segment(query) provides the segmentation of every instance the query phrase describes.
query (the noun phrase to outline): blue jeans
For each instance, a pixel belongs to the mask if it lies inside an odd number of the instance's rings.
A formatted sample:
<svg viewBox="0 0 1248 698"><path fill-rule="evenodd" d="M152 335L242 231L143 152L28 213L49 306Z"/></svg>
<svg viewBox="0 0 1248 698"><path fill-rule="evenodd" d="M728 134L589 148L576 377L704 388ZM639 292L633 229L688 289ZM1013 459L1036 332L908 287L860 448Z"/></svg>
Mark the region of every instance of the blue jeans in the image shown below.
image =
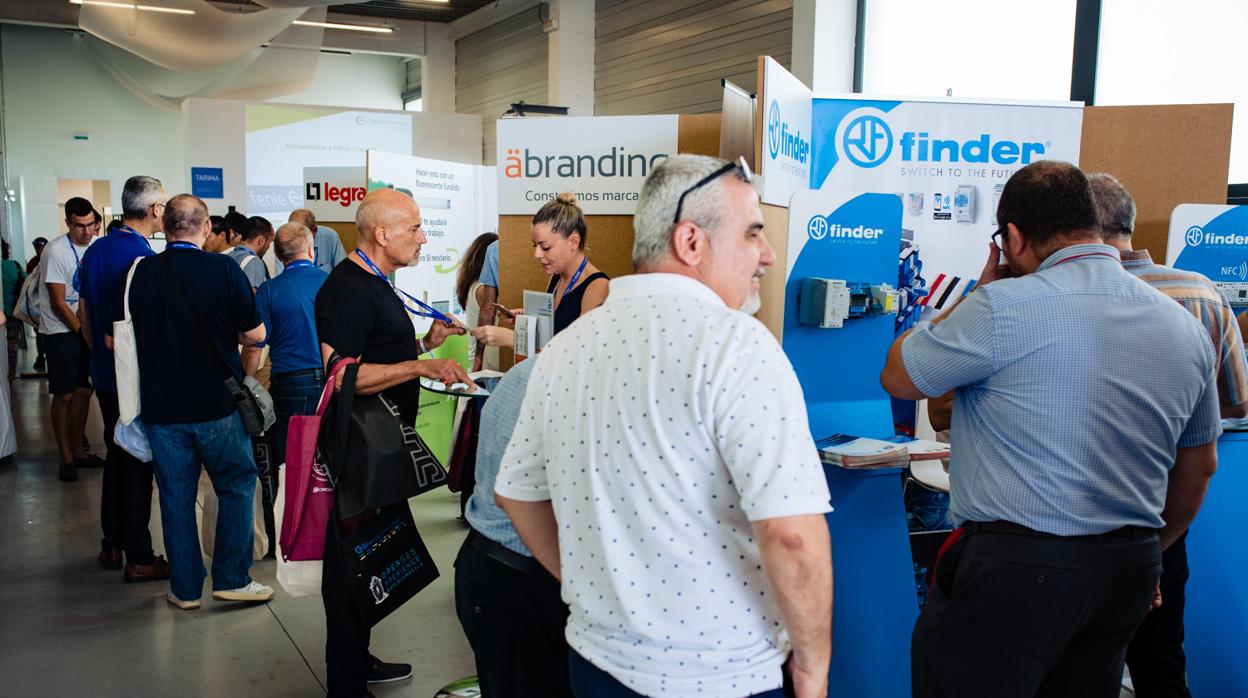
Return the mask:
<svg viewBox="0 0 1248 698"><path fill-rule="evenodd" d="M596 667L573 650L569 652L569 670L573 693L576 698L644 698L641 694L631 690L609 674ZM784 689L778 688L751 696L751 698L785 698Z"/></svg>
<svg viewBox="0 0 1248 698"><path fill-rule="evenodd" d="M236 412L224 418L200 423L163 425L144 424L154 457L154 469L159 491L164 541L171 568L170 587L175 596L184 601L199 599L206 576L196 526L196 499L201 463L208 474L218 498L219 504L212 564L213 590L218 591L244 587L251 582L248 572L252 562L254 502L257 472L250 441Z"/></svg>
<svg viewBox="0 0 1248 698"><path fill-rule="evenodd" d="M270 393L274 403L276 421L272 430L273 434L274 465L285 464L286 439L290 416L314 414L324 386L324 374L320 369L288 373L273 373L271 378Z"/></svg>

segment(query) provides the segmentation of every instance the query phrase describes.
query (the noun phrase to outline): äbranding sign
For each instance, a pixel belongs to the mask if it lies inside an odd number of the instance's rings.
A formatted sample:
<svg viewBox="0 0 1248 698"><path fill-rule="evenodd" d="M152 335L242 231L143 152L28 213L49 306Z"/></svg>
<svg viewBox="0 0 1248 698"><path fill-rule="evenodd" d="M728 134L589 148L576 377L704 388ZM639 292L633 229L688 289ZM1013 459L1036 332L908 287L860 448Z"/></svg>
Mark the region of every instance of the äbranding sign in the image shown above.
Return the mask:
<svg viewBox="0 0 1248 698"><path fill-rule="evenodd" d="M660 161L677 152L678 115L655 116L581 117L499 119L497 135L497 175L500 214L531 215L561 192L572 191L586 214L633 215L644 179Z"/></svg>

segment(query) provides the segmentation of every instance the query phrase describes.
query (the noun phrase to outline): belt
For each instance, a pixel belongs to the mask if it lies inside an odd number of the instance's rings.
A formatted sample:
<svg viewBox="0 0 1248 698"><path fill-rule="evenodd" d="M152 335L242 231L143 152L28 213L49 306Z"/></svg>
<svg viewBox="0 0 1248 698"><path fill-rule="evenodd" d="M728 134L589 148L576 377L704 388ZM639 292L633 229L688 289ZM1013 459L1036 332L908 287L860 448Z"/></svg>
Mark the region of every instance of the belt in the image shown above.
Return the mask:
<svg viewBox="0 0 1248 698"><path fill-rule="evenodd" d="M289 372L276 372L272 374L271 378L278 379L289 379L313 376L323 380L323 370L318 368L307 369Z"/></svg>
<svg viewBox="0 0 1248 698"><path fill-rule="evenodd" d="M1006 521L993 521L989 522L967 522L961 527L969 533L982 533L1025 536L1029 537L1076 541L1129 540L1135 540L1157 535L1157 529L1137 526L1126 526L1099 534L1064 536L1037 531L1021 525Z"/></svg>
<svg viewBox="0 0 1248 698"><path fill-rule="evenodd" d="M526 556L516 552L472 529L469 533L467 541L470 547L488 557L521 573L549 577L550 575L535 558Z"/></svg>

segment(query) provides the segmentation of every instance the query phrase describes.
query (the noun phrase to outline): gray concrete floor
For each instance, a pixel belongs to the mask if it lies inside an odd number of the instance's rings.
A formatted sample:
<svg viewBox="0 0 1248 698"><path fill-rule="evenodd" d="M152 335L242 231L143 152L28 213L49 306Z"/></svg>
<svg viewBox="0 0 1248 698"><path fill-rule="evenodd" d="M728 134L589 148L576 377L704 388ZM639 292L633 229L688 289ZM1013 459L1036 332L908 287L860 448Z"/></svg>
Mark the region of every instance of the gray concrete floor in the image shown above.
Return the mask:
<svg viewBox="0 0 1248 698"><path fill-rule="evenodd" d="M206 592L201 610L178 611L165 602L166 582L125 584L121 572L104 571L96 561L100 543L99 504L102 469L82 470L76 483L58 481L56 449L50 428L45 380L20 378L12 383L12 401L19 448L14 463L0 467L0 696L316 696L324 693L324 619L319 595L290 598L276 582L274 561L254 562L251 575L276 589L273 602L256 606L215 603ZM413 516L441 572L441 578L372 630L372 652L386 660L412 663L415 675L408 681L373 688L375 695L432 697L440 686L475 673L472 656L453 610L453 561L467 529L457 521L459 496L443 490L412 500ZM93 409L87 432L95 454L104 454L99 414ZM151 528L157 552L163 553L158 505L154 501ZM22 369L29 370L30 355L25 355Z"/></svg>

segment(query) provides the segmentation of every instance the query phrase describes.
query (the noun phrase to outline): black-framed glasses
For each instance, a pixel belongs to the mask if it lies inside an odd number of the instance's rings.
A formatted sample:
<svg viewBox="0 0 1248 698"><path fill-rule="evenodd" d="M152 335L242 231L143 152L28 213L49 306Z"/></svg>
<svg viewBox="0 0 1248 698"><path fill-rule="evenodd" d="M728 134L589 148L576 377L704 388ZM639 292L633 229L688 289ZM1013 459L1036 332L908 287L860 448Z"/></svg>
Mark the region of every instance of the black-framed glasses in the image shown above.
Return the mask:
<svg viewBox="0 0 1248 698"><path fill-rule="evenodd" d="M737 169L746 182L752 181L754 175L744 157L738 157L737 162L726 164L697 182L683 192L679 197L672 224L678 224L681 220L681 214L685 197L727 173Z"/></svg>
<svg viewBox="0 0 1248 698"><path fill-rule="evenodd" d="M997 246L997 248L1003 250L1004 246L1003 244L1006 237L1007 228L1004 226L1000 226L990 237L991 242Z"/></svg>

